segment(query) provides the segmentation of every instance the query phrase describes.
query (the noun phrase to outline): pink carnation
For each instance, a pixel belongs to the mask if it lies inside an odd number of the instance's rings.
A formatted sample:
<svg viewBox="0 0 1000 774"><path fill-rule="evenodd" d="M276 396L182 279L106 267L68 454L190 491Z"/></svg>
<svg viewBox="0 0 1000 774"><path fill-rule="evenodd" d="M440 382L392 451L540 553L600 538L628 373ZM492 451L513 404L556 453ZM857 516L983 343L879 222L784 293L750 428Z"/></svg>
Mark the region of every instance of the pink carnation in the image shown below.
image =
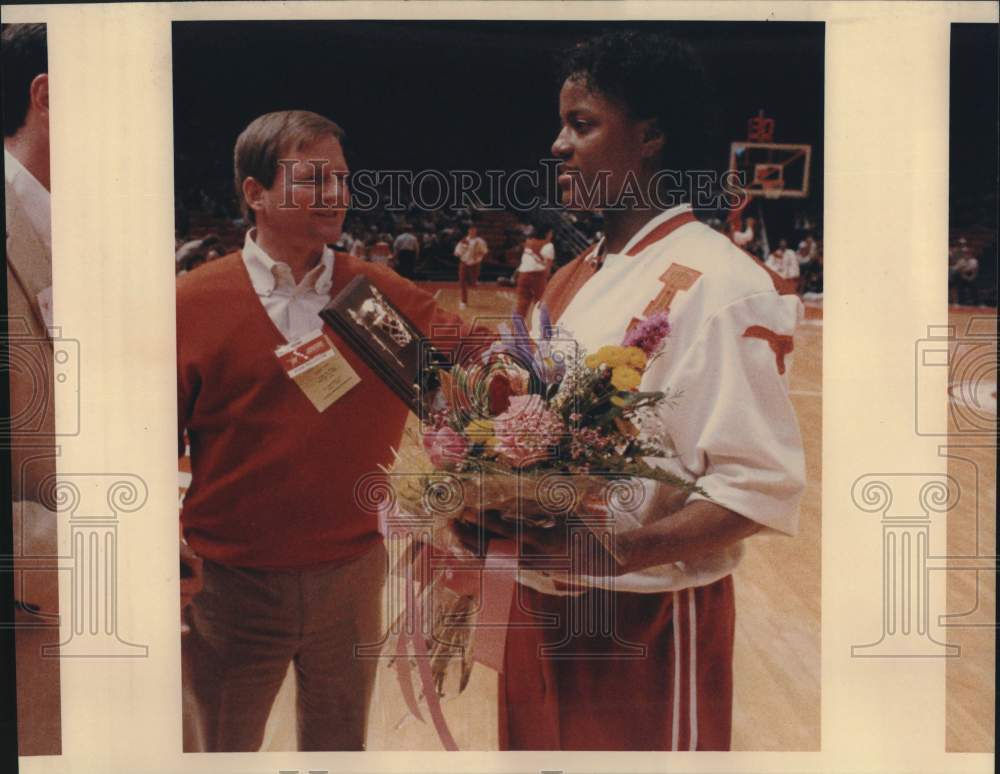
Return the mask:
<svg viewBox="0 0 1000 774"><path fill-rule="evenodd" d="M627 333L623 342L623 346L634 346L643 350L648 356L652 356L660 347L664 339L671 332L667 312L659 312L644 319Z"/></svg>
<svg viewBox="0 0 1000 774"><path fill-rule="evenodd" d="M447 426L443 426L438 429L426 431L423 436L423 445L429 456L432 464L437 468L444 469L452 467L464 457L468 448L468 443L464 437Z"/></svg>
<svg viewBox="0 0 1000 774"><path fill-rule="evenodd" d="M517 467L521 467L543 460L548 456L549 448L557 443L564 430L559 416L547 407L540 396L534 394L511 397L508 410L494 420L494 434L498 442L495 449Z"/></svg>

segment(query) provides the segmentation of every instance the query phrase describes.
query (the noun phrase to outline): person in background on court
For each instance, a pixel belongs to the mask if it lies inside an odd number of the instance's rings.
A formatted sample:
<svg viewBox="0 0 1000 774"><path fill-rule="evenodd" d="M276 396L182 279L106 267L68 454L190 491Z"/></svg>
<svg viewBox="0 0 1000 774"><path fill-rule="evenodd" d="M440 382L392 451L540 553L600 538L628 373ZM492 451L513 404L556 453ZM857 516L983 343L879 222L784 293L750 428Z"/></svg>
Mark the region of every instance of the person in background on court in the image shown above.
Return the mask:
<svg viewBox="0 0 1000 774"><path fill-rule="evenodd" d="M488 246L484 239L478 236L477 226L473 225L468 228L467 234L457 244L454 250L454 254L459 260L460 309L467 309L469 289L476 286L478 279L482 262L488 251Z"/></svg>
<svg viewBox="0 0 1000 774"><path fill-rule="evenodd" d="M762 530L795 535L805 480L804 450L784 377L802 304L794 294L782 294L769 273L725 236L697 220L689 203L664 209L649 201L622 206L623 191L647 190L660 171L694 169L709 152L712 89L691 48L659 33L617 31L583 42L562 57L564 79L559 100L560 130L550 150L560 163L558 181L566 208L604 210L606 237L555 273L542 299L561 339L574 340L587 353L620 343L644 319L652 324L665 313L671 330L637 389L674 391L682 396L677 406L656 412L657 422L645 429L674 453L651 461L700 486L702 494L644 482L640 507L615 522L612 548L574 538L570 529L523 530L491 510L465 514L496 534L521 543L522 552L498 687L499 744L501 750L728 750L731 737L735 616L733 573L744 551L744 540ZM564 570L552 571L557 557Z"/></svg>
<svg viewBox="0 0 1000 774"><path fill-rule="evenodd" d="M527 323L531 322L529 315L533 304L541 300L555 259L555 249L552 241L554 232L551 227L537 236L528 236L525 242L516 282L517 294L516 313Z"/></svg>
<svg viewBox="0 0 1000 774"><path fill-rule="evenodd" d="M420 242L413 232L412 225L407 223L403 231L395 239L392 246L396 271L402 276L408 279L413 279L417 262L420 254Z"/></svg>
<svg viewBox="0 0 1000 774"><path fill-rule="evenodd" d="M797 288L800 274L798 255L788 247L787 239L780 239L778 245L768 256L764 265L783 279L789 288Z"/></svg>
<svg viewBox="0 0 1000 774"><path fill-rule="evenodd" d="M10 366L8 373L11 423L0 434L0 444L10 447L14 544L15 639L18 745L20 755L55 755L61 752L61 715L59 658L42 656L42 647L58 645L58 570L24 572L19 567L20 556L54 560L58 555L55 506L45 495L55 478L53 348L50 175L49 94L46 24L12 24L3 26L0 48L2 73L6 234L5 239L7 295L6 301ZM33 367L18 367L31 362Z"/></svg>
<svg viewBox="0 0 1000 774"><path fill-rule="evenodd" d="M378 263L387 266L392 262L392 250L390 242L390 236L381 232L373 241L368 256L369 262Z"/></svg>
<svg viewBox="0 0 1000 774"><path fill-rule="evenodd" d="M756 220L752 217L747 217L743 228L734 230L732 234L732 240L735 245L745 250L749 251L750 247L755 239L755 226Z"/></svg>
<svg viewBox="0 0 1000 774"><path fill-rule="evenodd" d="M818 251L818 246L812 236L808 235L805 239L800 242L796 251L796 257L799 269L798 292L800 296L805 292L808 285L809 277L815 266L815 262Z"/></svg>
<svg viewBox="0 0 1000 774"><path fill-rule="evenodd" d="M462 321L438 309L432 296L388 268L327 247L338 241L349 199L341 128L313 112L293 110L266 114L249 123L235 143L234 170L237 192L250 225L242 248L178 279L177 287L178 450L182 456L189 442L192 479L180 515L183 538L182 602L189 631L182 639L186 751L254 751L260 748L271 707L291 664L295 665L298 748L304 751L363 750L377 659L356 656L356 647L378 644L383 632L380 605L387 556L376 516L363 509L353 496L356 482L390 462L402 436L409 409L317 314L355 276L363 275L426 334L438 323L454 326ZM336 350L333 358L314 358L302 380L290 372L285 354L290 343Z"/></svg>
<svg viewBox="0 0 1000 774"><path fill-rule="evenodd" d="M960 242L960 247L955 267L957 294L957 300L960 305L975 305L977 301L977 282L979 271L979 262L963 238Z"/></svg>

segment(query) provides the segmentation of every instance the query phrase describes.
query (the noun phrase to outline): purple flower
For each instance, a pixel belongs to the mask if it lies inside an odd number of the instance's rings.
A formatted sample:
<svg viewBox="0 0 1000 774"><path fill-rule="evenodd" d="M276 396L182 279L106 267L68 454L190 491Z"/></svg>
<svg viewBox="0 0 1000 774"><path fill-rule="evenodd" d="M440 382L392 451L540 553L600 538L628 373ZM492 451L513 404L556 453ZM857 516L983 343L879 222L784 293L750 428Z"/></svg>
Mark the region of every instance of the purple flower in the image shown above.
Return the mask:
<svg viewBox="0 0 1000 774"><path fill-rule="evenodd" d="M643 350L648 356L652 356L659 348L670 330L667 312L659 312L644 319L627 333L621 345L626 346L634 346Z"/></svg>

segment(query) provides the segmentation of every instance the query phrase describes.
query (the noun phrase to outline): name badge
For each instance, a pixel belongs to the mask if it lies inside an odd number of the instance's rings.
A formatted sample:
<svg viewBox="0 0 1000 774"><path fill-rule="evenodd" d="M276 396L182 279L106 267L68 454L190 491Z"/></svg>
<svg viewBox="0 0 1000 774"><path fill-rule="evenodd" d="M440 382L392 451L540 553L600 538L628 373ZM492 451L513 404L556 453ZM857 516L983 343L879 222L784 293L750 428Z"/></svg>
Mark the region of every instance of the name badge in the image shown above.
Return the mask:
<svg viewBox="0 0 1000 774"><path fill-rule="evenodd" d="M339 353L320 328L296 340L276 348L275 354L286 373L298 386L320 413L338 400L359 382L360 378L350 365Z"/></svg>

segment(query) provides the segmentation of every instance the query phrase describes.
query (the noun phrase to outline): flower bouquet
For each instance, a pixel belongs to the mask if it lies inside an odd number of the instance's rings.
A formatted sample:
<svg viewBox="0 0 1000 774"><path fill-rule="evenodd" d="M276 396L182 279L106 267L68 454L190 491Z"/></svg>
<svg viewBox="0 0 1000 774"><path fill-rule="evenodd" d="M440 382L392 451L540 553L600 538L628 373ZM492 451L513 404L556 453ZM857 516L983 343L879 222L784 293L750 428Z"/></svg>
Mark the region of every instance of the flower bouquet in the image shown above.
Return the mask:
<svg viewBox="0 0 1000 774"><path fill-rule="evenodd" d="M519 529L550 529L581 514L603 515L635 498L636 479L649 479L690 492L702 492L697 486L647 462L645 458L667 456L659 440L657 413L665 406L671 407L678 396L666 392L639 390L643 374L658 356L670 328L665 312L634 323L619 345L604 346L590 354L577 351L575 344L554 338L543 307L541 317L544 338L532 340L519 317L500 327L500 338L466 362L438 370L432 381L439 386L426 410L422 439L413 438L391 472L395 501L402 512L424 516L430 525L434 548L460 560L474 558L452 534L451 523L471 512L498 511L504 520L520 523ZM422 589L428 650L437 693L443 697L450 663L459 662L458 691L466 686L471 668L469 640L477 606L476 589L453 583L456 572L446 569L425 573Z"/></svg>

